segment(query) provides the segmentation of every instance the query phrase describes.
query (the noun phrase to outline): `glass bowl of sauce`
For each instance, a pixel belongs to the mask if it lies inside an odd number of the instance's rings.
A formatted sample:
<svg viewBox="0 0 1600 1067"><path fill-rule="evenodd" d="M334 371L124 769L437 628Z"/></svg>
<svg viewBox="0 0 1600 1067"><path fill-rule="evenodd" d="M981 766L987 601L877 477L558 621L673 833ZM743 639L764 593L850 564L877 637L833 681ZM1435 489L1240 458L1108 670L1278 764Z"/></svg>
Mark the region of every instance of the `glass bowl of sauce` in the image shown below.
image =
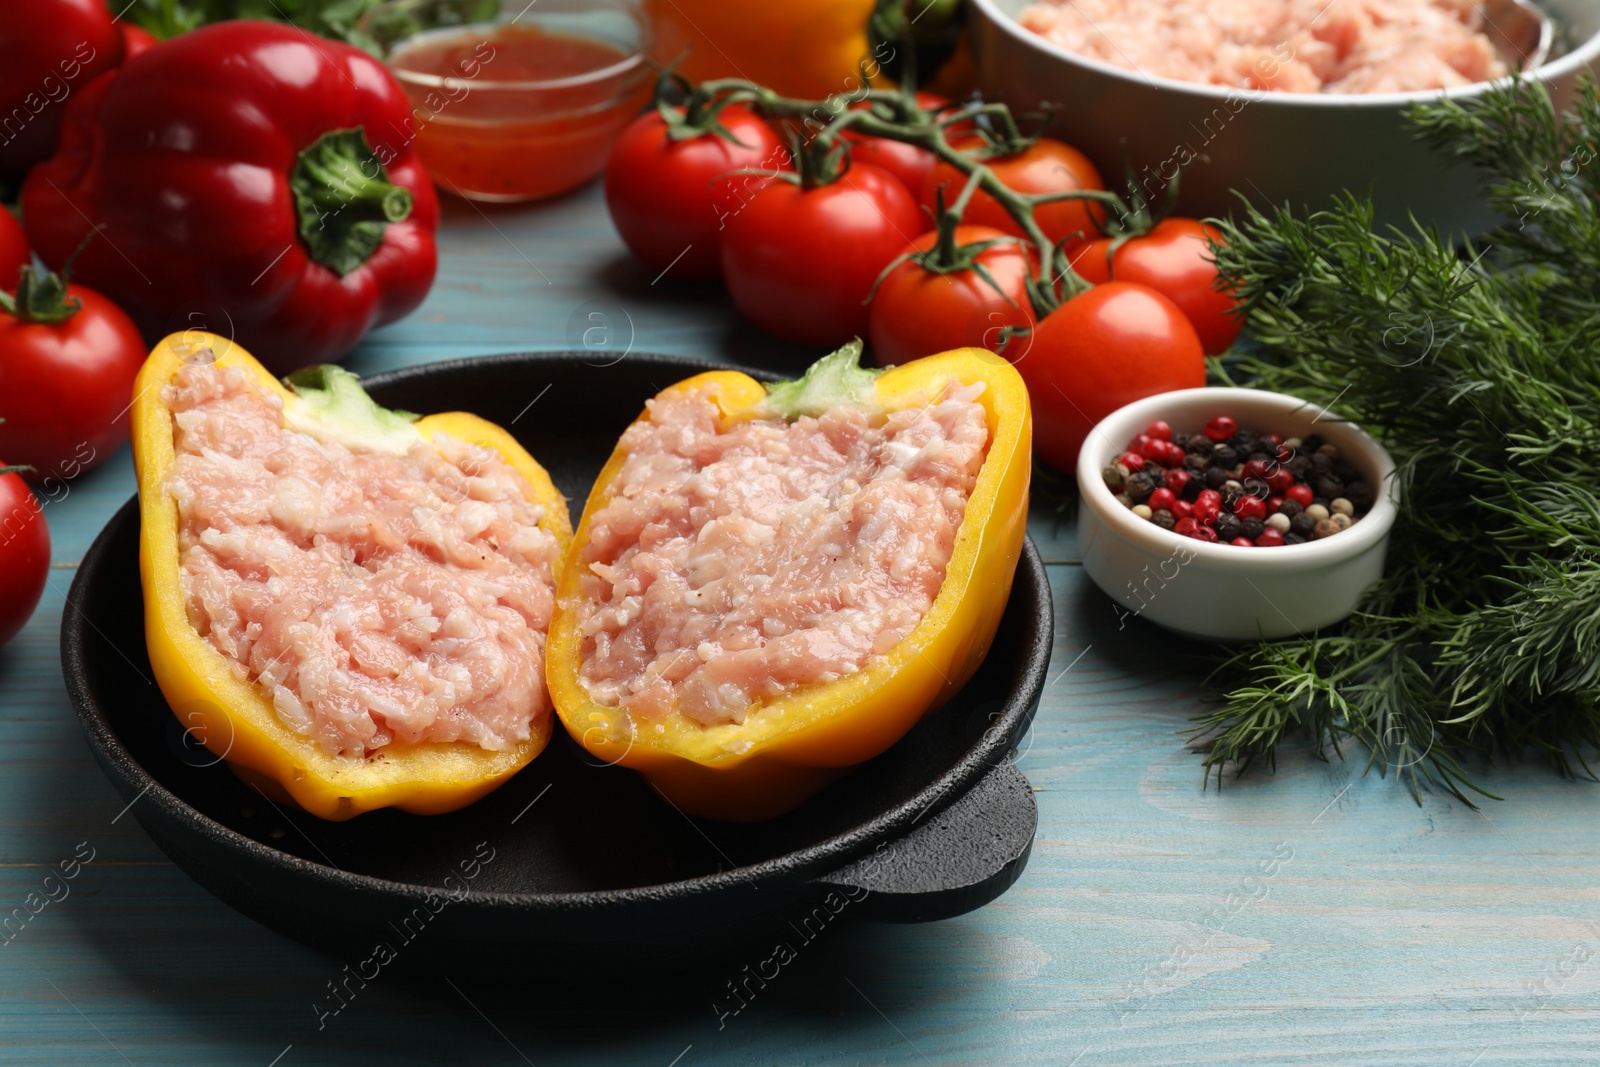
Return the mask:
<svg viewBox="0 0 1600 1067"><path fill-rule="evenodd" d="M655 76L646 54L652 42L649 24L630 0L504 0L392 0L367 13L359 25L379 49L413 105L406 133L441 190L478 201L515 202L554 196L587 182L602 170L614 140L650 98Z"/></svg>

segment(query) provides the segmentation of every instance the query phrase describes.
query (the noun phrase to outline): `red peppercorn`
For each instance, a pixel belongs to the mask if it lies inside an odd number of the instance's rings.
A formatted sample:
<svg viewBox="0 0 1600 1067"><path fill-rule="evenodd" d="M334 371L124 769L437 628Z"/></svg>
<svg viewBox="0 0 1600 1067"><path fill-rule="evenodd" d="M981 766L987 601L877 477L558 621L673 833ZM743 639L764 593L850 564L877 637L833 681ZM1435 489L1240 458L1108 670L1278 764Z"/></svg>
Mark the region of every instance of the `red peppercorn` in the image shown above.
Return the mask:
<svg viewBox="0 0 1600 1067"><path fill-rule="evenodd" d="M1196 531L1201 528L1195 519L1188 517L1178 519L1174 527L1174 532L1182 536L1193 537Z"/></svg>
<svg viewBox="0 0 1600 1067"><path fill-rule="evenodd" d="M1180 499L1175 501L1169 509L1177 519L1193 518L1193 504Z"/></svg>
<svg viewBox="0 0 1600 1067"><path fill-rule="evenodd" d="M1284 445L1279 445L1276 454L1280 463L1287 463L1294 458L1295 454L1294 450Z"/></svg>
<svg viewBox="0 0 1600 1067"><path fill-rule="evenodd" d="M1309 507L1314 502L1314 490L1308 485L1293 485L1284 492L1285 497L1298 503L1303 508Z"/></svg>
<svg viewBox="0 0 1600 1067"><path fill-rule="evenodd" d="M1278 547L1284 544L1283 534L1275 528L1268 527L1255 539L1255 546L1260 547Z"/></svg>
<svg viewBox="0 0 1600 1067"><path fill-rule="evenodd" d="M1219 442L1228 440L1237 432L1237 426L1234 420L1227 416L1218 416L1208 421L1204 431L1207 437Z"/></svg>
<svg viewBox="0 0 1600 1067"><path fill-rule="evenodd" d="M1221 512L1219 505L1209 504L1203 504L1197 501L1193 506L1192 515L1198 522L1209 525L1215 523Z"/></svg>
<svg viewBox="0 0 1600 1067"><path fill-rule="evenodd" d="M1165 465L1170 468L1177 468L1182 466L1186 456L1185 449L1171 442L1166 442L1165 457Z"/></svg>
<svg viewBox="0 0 1600 1067"><path fill-rule="evenodd" d="M1128 451L1137 453L1142 451L1143 447L1150 439L1147 434L1139 434L1130 440L1128 446Z"/></svg>
<svg viewBox="0 0 1600 1067"><path fill-rule="evenodd" d="M1247 481L1252 478L1266 482L1272 469L1268 462L1263 460L1249 460L1243 467L1243 479Z"/></svg>
<svg viewBox="0 0 1600 1067"><path fill-rule="evenodd" d="M1122 456L1117 462L1132 472L1142 471L1146 465L1146 460L1136 452L1130 451Z"/></svg>
<svg viewBox="0 0 1600 1067"><path fill-rule="evenodd" d="M1147 427L1145 434L1152 438L1169 442L1174 434L1171 425L1164 420L1157 420Z"/></svg>
<svg viewBox="0 0 1600 1067"><path fill-rule="evenodd" d="M1236 537L1229 542L1230 545L1240 547L1256 547L1255 543L1243 537Z"/></svg>
<svg viewBox="0 0 1600 1067"><path fill-rule="evenodd" d="M1169 488L1154 489L1145 503L1153 510L1171 510L1176 501L1175 496Z"/></svg>
<svg viewBox="0 0 1600 1067"><path fill-rule="evenodd" d="M1192 536L1200 540L1212 543L1216 543L1219 539L1219 536L1214 528L1204 525L1200 525Z"/></svg>
<svg viewBox="0 0 1600 1067"><path fill-rule="evenodd" d="M1266 505L1260 497L1245 495L1238 498L1234 505L1233 512L1240 520L1253 519L1264 519L1266 515Z"/></svg>
<svg viewBox="0 0 1600 1067"><path fill-rule="evenodd" d="M1273 449L1277 449L1283 445L1284 439L1280 434L1274 433L1261 434L1258 440L1271 445Z"/></svg>
<svg viewBox="0 0 1600 1067"><path fill-rule="evenodd" d="M1139 452L1145 459L1164 464L1168 442L1161 441L1156 439L1146 439L1140 447Z"/></svg>
<svg viewBox="0 0 1600 1067"><path fill-rule="evenodd" d="M1172 491L1175 496L1181 497L1188 484L1194 476L1188 469L1179 468L1171 471L1166 475L1166 487Z"/></svg>
<svg viewBox="0 0 1600 1067"><path fill-rule="evenodd" d="M1277 513L1283 503L1285 498L1280 496L1269 496L1266 501L1265 506L1266 513L1269 515Z"/></svg>
<svg viewBox="0 0 1600 1067"><path fill-rule="evenodd" d="M1196 506L1206 506L1220 509L1222 501L1221 493L1213 489L1203 489L1198 493L1194 502Z"/></svg>
<svg viewBox="0 0 1600 1067"><path fill-rule="evenodd" d="M1268 472L1264 480L1274 494L1284 494L1289 488L1295 484L1295 478L1292 472L1286 468L1280 466Z"/></svg>

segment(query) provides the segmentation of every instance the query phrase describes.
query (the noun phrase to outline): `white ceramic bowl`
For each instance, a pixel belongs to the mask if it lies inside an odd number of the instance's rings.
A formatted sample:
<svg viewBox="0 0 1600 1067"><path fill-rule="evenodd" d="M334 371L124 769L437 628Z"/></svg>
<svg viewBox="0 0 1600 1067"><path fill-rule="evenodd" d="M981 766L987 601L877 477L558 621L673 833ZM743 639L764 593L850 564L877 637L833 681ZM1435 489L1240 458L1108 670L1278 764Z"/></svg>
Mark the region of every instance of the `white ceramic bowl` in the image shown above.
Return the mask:
<svg viewBox="0 0 1600 1067"><path fill-rule="evenodd" d="M1099 422L1081 449L1076 472L1080 493L1078 540L1083 566L1093 581L1119 604L1122 619L1138 616L1190 637L1225 641L1244 641L1306 635L1348 617L1365 589L1381 576L1398 497L1393 460L1366 432L1299 398L1273 392L1230 388L1199 388L1157 394L1123 407ZM1366 476L1377 497L1371 510L1343 532L1321 540L1272 548L1244 548L1183 537L1140 518L1118 502L1104 483L1102 472L1148 424L1163 418L1178 432L1194 433L1215 415L1229 415L1243 428L1295 437L1318 434Z"/></svg>
<svg viewBox="0 0 1600 1067"><path fill-rule="evenodd" d="M1113 188L1121 188L1125 159L1153 195L1163 187L1160 178L1183 166L1179 213L1193 216L1224 215L1240 208L1234 189L1261 206L1289 203L1323 209L1342 190L1373 194L1379 226L1390 223L1409 229L1411 216L1449 232L1479 233L1497 221L1483 199L1480 176L1470 166L1451 163L1420 144L1401 116L1411 104L1443 95L1463 102L1482 93L1482 83L1441 91L1350 95L1255 92L1148 76L1069 52L1019 25L1015 18L1030 0L974 0L969 6L969 29L978 85L987 98L1005 102L1019 115L1055 105L1050 132L1086 152ZM1600 67L1600 0L1536 0L1552 19L1566 50L1536 70L1560 108L1570 106L1582 75Z"/></svg>

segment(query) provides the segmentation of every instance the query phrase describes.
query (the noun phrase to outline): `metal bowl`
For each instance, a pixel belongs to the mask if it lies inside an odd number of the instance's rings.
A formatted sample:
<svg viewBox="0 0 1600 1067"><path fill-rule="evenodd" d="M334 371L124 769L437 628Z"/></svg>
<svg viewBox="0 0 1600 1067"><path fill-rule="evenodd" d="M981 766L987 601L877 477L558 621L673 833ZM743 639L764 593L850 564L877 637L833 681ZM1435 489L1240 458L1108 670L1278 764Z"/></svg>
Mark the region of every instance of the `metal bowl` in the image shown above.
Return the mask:
<svg viewBox="0 0 1600 1067"><path fill-rule="evenodd" d="M506 971L522 982L548 972L562 981L642 975L712 965L798 938L834 917L919 923L959 914L993 900L1018 878L1031 848L1037 813L1028 783L1009 761L1037 709L1052 646L1053 618L1047 575L1032 542L1026 543L999 631L982 668L958 694L882 755L857 767L788 815L754 825L691 820L665 802L632 771L599 763L559 731L546 750L508 784L464 810L434 817L382 809L345 822L325 822L254 793L184 731L151 681L139 606L138 507L133 499L112 519L81 562L63 615L62 660L66 686L97 762L158 846L206 890L269 927L362 964L396 953L414 962ZM508 427L543 463L573 506L580 506L619 435L661 387L715 365L645 352L598 364L592 351L479 357L374 375L363 384L384 405L418 411L469 409Z"/></svg>
<svg viewBox="0 0 1600 1067"><path fill-rule="evenodd" d="M987 98L1005 102L1019 115L1056 105L1051 132L1087 153L1115 188L1127 160L1141 185L1153 192L1182 164L1180 212L1191 216L1223 215L1240 206L1235 189L1259 205L1286 203L1321 208L1343 190L1373 195L1379 224L1407 225L1409 215L1446 232L1479 233L1496 223L1471 167L1450 164L1416 141L1401 115L1412 103L1439 98L1440 91L1360 95L1325 95L1255 92L1146 76L1074 54L1021 27L1014 18L1030 0L972 0L970 32L978 83ZM1568 106L1582 75L1600 55L1600 0L1539 0L1570 50L1535 69L1559 107ZM1482 83L1444 91L1444 96L1463 101L1481 93Z"/></svg>

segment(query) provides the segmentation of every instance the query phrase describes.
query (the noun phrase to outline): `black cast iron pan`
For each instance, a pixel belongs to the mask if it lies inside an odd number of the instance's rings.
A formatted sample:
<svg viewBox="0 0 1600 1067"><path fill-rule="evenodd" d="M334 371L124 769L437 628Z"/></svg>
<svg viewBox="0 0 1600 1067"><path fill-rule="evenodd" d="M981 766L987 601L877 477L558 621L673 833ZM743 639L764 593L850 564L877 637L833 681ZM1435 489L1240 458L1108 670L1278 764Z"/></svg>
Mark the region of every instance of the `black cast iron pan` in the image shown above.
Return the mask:
<svg viewBox="0 0 1600 1067"><path fill-rule="evenodd" d="M183 730L152 681L142 630L136 499L114 516L81 563L63 616L62 653L66 684L95 757L151 837L186 873L225 902L274 929L352 960L370 959L381 944L413 961L523 961L558 954L564 977L675 970L723 961L782 937L792 942L842 918L921 922L959 914L991 901L1017 879L1031 849L1037 811L1027 781L1009 762L1038 705L1051 648L1052 608L1044 567L1030 542L1026 545L1007 610L988 660L962 692L883 755L859 767L786 816L751 826L691 820L658 797L631 770L601 765L558 730L547 750L507 785L464 811L428 818L384 809L338 824L282 807L248 788ZM617 437L658 389L714 365L675 357L631 354L613 364L582 352L507 355L446 362L374 376L365 383L381 404L414 411L470 410L509 428L547 468L577 514Z"/></svg>

